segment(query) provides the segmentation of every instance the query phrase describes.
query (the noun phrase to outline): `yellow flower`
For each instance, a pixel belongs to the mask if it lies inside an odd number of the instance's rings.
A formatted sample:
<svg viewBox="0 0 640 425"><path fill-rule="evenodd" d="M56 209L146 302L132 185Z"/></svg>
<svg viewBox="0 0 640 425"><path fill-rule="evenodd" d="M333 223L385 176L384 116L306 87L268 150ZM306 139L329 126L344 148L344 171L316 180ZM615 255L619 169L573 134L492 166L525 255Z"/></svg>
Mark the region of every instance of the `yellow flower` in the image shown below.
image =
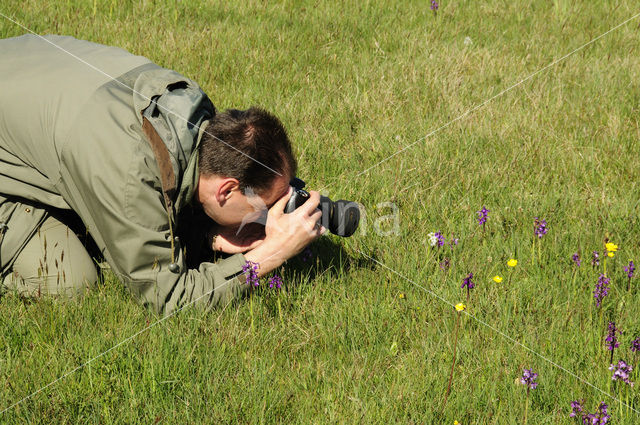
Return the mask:
<svg viewBox="0 0 640 425"><path fill-rule="evenodd" d="M456 420L455 419L453 425L460 425L460 423Z"/></svg>
<svg viewBox="0 0 640 425"><path fill-rule="evenodd" d="M615 255L614 252L610 251L606 253L608 254L607 255L612 258Z"/></svg>
<svg viewBox="0 0 640 425"><path fill-rule="evenodd" d="M493 280L497 283L501 283L503 279L503 278L497 275L493 277Z"/></svg>
<svg viewBox="0 0 640 425"><path fill-rule="evenodd" d="M405 298L405 294L403 293L401 293L397 296L401 299L404 299Z"/></svg>
<svg viewBox="0 0 640 425"><path fill-rule="evenodd" d="M507 263L508 266L510 267L514 267L517 265L518 261L515 259L510 259Z"/></svg>
<svg viewBox="0 0 640 425"><path fill-rule="evenodd" d="M612 243L608 242L610 243L606 243L606 250L610 252L615 252L618 250L618 246L616 244Z"/></svg>
<svg viewBox="0 0 640 425"><path fill-rule="evenodd" d="M456 305L455 304L455 309L459 312L465 310L466 308L465 304L461 303L460 303Z"/></svg>

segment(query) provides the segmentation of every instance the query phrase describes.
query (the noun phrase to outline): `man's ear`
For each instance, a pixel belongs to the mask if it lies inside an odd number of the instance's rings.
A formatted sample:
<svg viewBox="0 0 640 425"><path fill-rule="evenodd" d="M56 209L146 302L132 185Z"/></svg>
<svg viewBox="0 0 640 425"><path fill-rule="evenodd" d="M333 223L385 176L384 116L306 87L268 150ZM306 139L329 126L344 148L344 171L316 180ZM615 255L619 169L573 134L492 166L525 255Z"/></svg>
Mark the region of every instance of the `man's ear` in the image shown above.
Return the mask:
<svg viewBox="0 0 640 425"><path fill-rule="evenodd" d="M222 203L230 198L233 192L239 189L239 181L234 178L224 178L220 183L216 192L216 198L218 202Z"/></svg>

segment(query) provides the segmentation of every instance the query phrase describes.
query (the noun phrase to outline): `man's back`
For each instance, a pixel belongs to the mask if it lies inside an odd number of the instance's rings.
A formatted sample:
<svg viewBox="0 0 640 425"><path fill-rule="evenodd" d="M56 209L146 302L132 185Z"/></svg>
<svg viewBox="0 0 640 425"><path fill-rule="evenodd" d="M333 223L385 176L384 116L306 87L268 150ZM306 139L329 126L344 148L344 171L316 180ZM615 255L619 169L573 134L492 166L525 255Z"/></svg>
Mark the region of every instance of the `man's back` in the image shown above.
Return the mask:
<svg viewBox="0 0 640 425"><path fill-rule="evenodd" d="M68 140L70 131L77 117L97 88L133 68L150 63L149 59L133 55L119 48L104 46L68 37L26 35L0 41L0 93L0 168L0 192L6 195L13 195L60 208L68 208L55 186L60 178L59 162L61 150Z"/></svg>
<svg viewBox="0 0 640 425"><path fill-rule="evenodd" d="M188 270L182 243L173 237L162 191L157 160L142 130L142 112L150 108L149 121L165 145L178 188L172 200L178 210L191 200L197 183L197 147L205 122L215 114L212 104L196 83L175 72L119 49L65 37L49 36L46 40L32 35L0 41L0 74L8 76L0 85L5 92L0 103L0 222L9 220L9 228L1 243L0 266L4 266L42 221L45 213L33 213L48 207L69 208L77 213L114 270L139 300L160 312L168 312L194 299L214 304L239 292L238 283L226 284L227 280L240 273L245 262L243 255L234 256L218 264L202 263L198 270ZM34 206L17 208L14 197L34 202ZM225 285L223 291L212 292L218 285Z"/></svg>

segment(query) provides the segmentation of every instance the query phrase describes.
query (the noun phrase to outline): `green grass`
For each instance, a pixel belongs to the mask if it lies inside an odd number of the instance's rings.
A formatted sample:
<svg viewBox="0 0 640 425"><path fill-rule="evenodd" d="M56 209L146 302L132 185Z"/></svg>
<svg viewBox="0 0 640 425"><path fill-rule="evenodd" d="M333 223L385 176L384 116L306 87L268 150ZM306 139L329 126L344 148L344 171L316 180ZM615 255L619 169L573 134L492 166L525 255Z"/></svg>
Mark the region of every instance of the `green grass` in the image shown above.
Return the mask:
<svg viewBox="0 0 640 425"><path fill-rule="evenodd" d="M613 424L637 424L640 417L566 371L640 409L639 384L632 389L612 384L601 332L611 318L625 331L616 358L631 359L628 347L631 337L640 336L640 286L627 292L623 267L629 259L640 260L640 225L638 217L640 78L638 18L361 176L361 172L640 11L635 2L515 1L442 1L437 17L429 9L429 1L345 2L279 1L218 2L186 1L106 2L7 0L0 10L39 34L58 33L122 47L197 80L220 109L260 105L280 116L289 131L300 163L300 175L311 188L324 188L333 199L358 199L369 213L363 230L350 239L328 238L312 246L317 258L312 266L295 259L284 267L285 289L280 295L258 290L251 299L206 314L190 308L155 326L0 415L0 423L348 423L521 424L527 392L516 382L525 367L539 372L539 386L529 397L528 424L569 424L569 402L583 397L592 412L602 399L610 405ZM8 407L159 319L135 304L111 276L100 288L79 301L42 299L27 301L8 293L0 299L0 409ZM440 410L451 366L455 317L452 307L418 285L454 304L465 299L459 284L471 270L477 285L462 322L452 391L442 416ZM591 292L599 274L588 265L591 250L602 251L605 236L621 247L608 265L613 287L599 314L594 307ZM399 233L383 236L374 232L374 222L389 230L380 202L394 202L399 208ZM541 260L532 262L532 222L535 215L548 220L550 232L542 239ZM461 238L453 253L428 247L426 233L438 231ZM26 30L0 17L0 37L22 35ZM479 231L475 212L485 205L491 210L485 233ZM506 262L512 256L520 261L508 285ZM584 263L574 276L571 254L580 251ZM448 273L437 266L440 255L452 258ZM501 285L490 281L496 273L506 277Z"/></svg>

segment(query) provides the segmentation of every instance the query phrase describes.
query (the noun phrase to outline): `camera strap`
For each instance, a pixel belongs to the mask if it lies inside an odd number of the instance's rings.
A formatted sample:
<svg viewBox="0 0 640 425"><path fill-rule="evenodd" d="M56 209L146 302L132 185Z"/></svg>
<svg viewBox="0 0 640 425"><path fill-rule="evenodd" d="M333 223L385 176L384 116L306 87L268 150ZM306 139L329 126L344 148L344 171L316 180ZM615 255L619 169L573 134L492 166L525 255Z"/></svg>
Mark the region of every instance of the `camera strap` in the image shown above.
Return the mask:
<svg viewBox="0 0 640 425"><path fill-rule="evenodd" d="M168 217L171 243L171 259L172 267L175 263L175 250L173 229L174 215L173 209L172 196L175 192L176 188L176 182L175 175L169 152L165 144L153 126L144 115L142 128L150 144L159 169L163 196Z"/></svg>

